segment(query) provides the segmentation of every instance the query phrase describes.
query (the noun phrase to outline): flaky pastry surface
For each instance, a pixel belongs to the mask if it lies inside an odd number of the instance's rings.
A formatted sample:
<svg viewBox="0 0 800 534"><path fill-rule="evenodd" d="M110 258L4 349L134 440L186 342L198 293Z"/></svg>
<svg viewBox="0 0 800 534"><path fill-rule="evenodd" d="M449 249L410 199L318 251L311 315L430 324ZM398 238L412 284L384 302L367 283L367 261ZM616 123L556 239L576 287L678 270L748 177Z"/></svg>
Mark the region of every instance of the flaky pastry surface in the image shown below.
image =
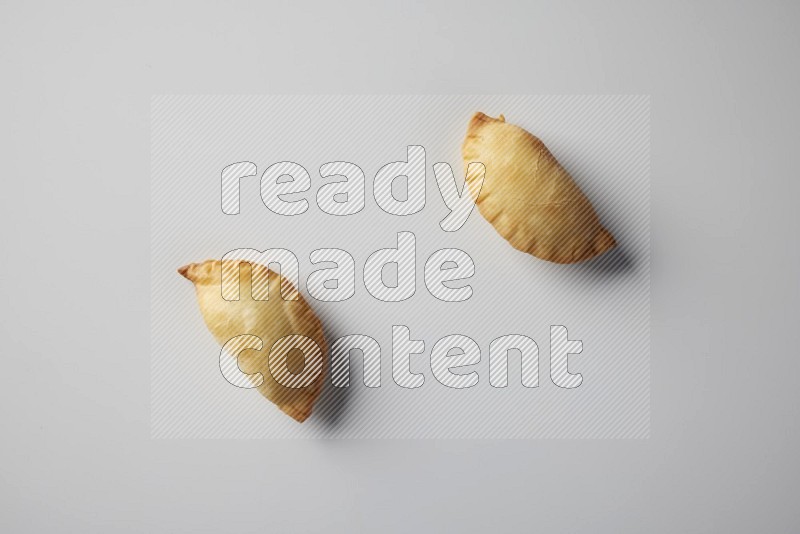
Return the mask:
<svg viewBox="0 0 800 534"><path fill-rule="evenodd" d="M610 250L616 245L614 238L602 225L592 205L567 172L558 162L541 140L520 127L507 123L502 115L496 119L479 112L470 121L462 150L468 185L471 192L481 190L476 202L480 212L513 247L542 259L558 263L574 263L584 261ZM469 169L470 162L484 163L485 177L483 187L479 189L474 184L479 168Z"/></svg>

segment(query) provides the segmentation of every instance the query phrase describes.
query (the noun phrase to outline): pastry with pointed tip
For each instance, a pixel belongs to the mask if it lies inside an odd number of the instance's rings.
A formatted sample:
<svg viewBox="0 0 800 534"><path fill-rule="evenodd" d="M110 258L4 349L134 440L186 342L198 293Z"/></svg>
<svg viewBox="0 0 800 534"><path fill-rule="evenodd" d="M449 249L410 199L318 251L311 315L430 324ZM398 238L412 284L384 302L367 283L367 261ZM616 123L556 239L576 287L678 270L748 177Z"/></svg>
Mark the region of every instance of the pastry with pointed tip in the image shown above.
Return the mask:
<svg viewBox="0 0 800 534"><path fill-rule="evenodd" d="M194 283L201 313L210 332L222 346L237 336L252 335L261 339L263 343L261 350L243 350L238 357L238 365L242 372L254 376L262 375L264 381L257 387L261 394L298 422L303 422L311 413L313 404L320 394L325 374L325 360L328 350L320 321L307 303L290 282L273 273L266 267L255 263L251 264L234 260L209 260L180 267L177 272ZM314 351L304 350L305 356L297 349L286 352L286 368L289 373L304 373L305 369L319 369L319 375L302 388L287 387L276 381L269 367L270 350L276 341L288 335L302 335L314 341L321 350L316 356ZM241 263L242 267L239 278L239 300L225 300L222 295L222 269L238 269ZM254 300L252 288L257 296L267 290L268 300ZM288 295L297 300L283 300Z"/></svg>
<svg viewBox="0 0 800 534"><path fill-rule="evenodd" d="M542 259L558 263L578 263L604 253L616 246L615 238L602 225L592 205L567 172L558 162L541 140L520 127L507 123L502 115L495 119L478 111L471 119L462 148L462 153L467 174L467 185L474 197L477 190L481 192L476 202L480 212L513 247ZM478 164L469 169L470 162L484 163L485 173L483 188L477 187L475 182L483 171Z"/></svg>

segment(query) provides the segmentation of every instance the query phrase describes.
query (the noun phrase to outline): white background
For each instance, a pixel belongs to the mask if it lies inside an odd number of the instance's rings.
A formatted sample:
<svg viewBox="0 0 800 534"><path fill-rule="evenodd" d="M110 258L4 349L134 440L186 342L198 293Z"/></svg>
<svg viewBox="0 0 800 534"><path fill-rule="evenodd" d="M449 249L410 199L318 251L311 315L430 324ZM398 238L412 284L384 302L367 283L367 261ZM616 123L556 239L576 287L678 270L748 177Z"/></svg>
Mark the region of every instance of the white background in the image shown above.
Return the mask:
<svg viewBox="0 0 800 534"><path fill-rule="evenodd" d="M650 109L647 96L401 96L205 97L154 97L152 127L151 280L152 436L160 438L215 437L238 438L310 437L333 438L647 438L650 430L650 198ZM221 257L236 248L284 248L298 256L299 289L321 319L330 345L342 335L370 335L381 347L381 388L372 390L363 385L362 356L352 357L350 388L325 388L308 423L299 425L255 393L231 386L220 373L220 347L202 321L192 285L175 271L180 265ZM467 125L475 110L490 110L537 132L580 184L619 246L593 261L562 266L515 251L475 209L458 232L444 232L438 224L448 213L431 166L446 161L464 184L461 148ZM408 144L425 147L425 208L403 217L386 213L373 198L373 178L383 165L406 158ZM415 234L415 294L401 302L382 302L366 292L363 264L374 251L397 247L398 231ZM337 218L318 209L316 195L323 182L318 170L325 162L340 159L358 164L364 173L365 207L359 213ZM342 302L322 302L309 296L305 283L312 271L311 250L335 247L351 253L355 266L355 295ZM310 192L290 196L310 202L306 213L283 217L267 209L261 198L259 180L269 165L287 159L305 167L310 174ZM424 280L425 262L437 249L461 249L474 260L475 274L457 285L470 285L474 294L463 302L443 302L429 293ZM462 390L443 386L432 374L431 352L438 340L456 334L470 337L480 348L479 363L454 372L477 372L478 384ZM508 334L529 336L539 347L539 387L523 388L518 353L509 357L507 388L490 386L489 344ZM582 375L583 383L575 389L560 388L550 378L550 325L565 325L571 338L583 342L582 352L569 357L568 370ZM401 364L423 377L423 385L413 390L397 386L393 377L392 326L408 326L411 339L424 341L424 351ZM255 176L240 179L240 213L226 216L220 206L220 173L225 166L247 159L259 166ZM487 162L485 187L504 179ZM398 179L402 197L406 186Z"/></svg>
<svg viewBox="0 0 800 534"><path fill-rule="evenodd" d="M135 7L112 3L3 3L0 24L3 96L0 109L4 177L2 241L3 350L0 530L11 532L440 531L657 532L790 532L798 530L798 288L797 195L798 5L788 2L531 2L516 4L496 2L382 5L373 3L142 3ZM149 95L162 93L605 93L652 94L652 261L653 314L651 439L631 441L151 441L149 421Z"/></svg>

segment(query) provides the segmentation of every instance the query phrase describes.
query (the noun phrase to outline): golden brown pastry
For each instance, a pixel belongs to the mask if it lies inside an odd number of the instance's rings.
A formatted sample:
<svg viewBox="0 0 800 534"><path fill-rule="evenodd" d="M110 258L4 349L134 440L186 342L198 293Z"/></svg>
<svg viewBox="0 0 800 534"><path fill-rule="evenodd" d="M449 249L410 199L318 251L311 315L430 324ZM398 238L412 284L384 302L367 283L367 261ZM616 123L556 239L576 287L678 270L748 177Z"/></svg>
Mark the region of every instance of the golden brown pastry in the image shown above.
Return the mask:
<svg viewBox="0 0 800 534"><path fill-rule="evenodd" d="M612 249L616 244L614 238L601 224L591 204L567 172L539 139L520 127L506 123L502 115L496 119L479 112L470 121L462 151L470 192L481 191L477 203L480 212L513 247L542 259L558 263L574 263L586 260ZM474 186L483 170L476 164L469 170L469 162L482 162L485 167L485 178L482 190Z"/></svg>
<svg viewBox="0 0 800 534"><path fill-rule="evenodd" d="M236 260L208 260L201 263L191 264L178 269L179 273L194 283L201 312L208 328L220 344L224 346L232 339L244 335L256 336L264 342L260 350L245 350L239 353L238 364L243 373L254 375L259 372L264 380L257 388L264 396L297 421L302 422L311 414L312 406L321 391L325 372L325 359L328 351L320 321L303 298L287 280L282 280L263 265L242 263L238 301L229 301L222 298L222 269L237 269L240 263ZM275 350L287 344L273 345L276 341L290 335L302 335L313 340L321 350L317 351L309 342L299 350ZM256 295L263 299L264 285L268 283L268 300L253 300L251 292L251 280L256 280ZM302 383L307 385L301 388L287 387L281 384L297 385L297 377L308 377ZM297 300L284 300L281 295L281 283L285 284L283 295L296 295ZM273 348L272 363L269 357Z"/></svg>

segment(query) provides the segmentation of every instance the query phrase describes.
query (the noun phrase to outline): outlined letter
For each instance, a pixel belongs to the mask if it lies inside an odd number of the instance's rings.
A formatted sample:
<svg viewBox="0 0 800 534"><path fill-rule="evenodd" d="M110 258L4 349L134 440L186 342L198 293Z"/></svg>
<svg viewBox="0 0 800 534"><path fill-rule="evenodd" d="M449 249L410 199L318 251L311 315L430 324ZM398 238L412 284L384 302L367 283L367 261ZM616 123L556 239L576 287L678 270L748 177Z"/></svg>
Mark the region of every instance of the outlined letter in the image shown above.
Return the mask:
<svg viewBox="0 0 800 534"><path fill-rule="evenodd" d="M475 273L475 264L471 257L465 252L459 249L448 248L439 250L433 253L425 263L425 283L428 290L435 298L448 302L459 302L467 300L472 296L473 290L470 285L454 288L446 286L443 282L451 282L472 277ZM455 267L444 267L449 263L454 263Z"/></svg>
<svg viewBox="0 0 800 534"><path fill-rule="evenodd" d="M410 369L411 354L419 354L425 351L425 345L423 340L412 340L410 337L410 331L408 327L403 325L394 325L392 328L393 339L392 344L392 375L394 380L399 386L411 389L420 387L424 384L425 378L422 373L412 373Z"/></svg>
<svg viewBox="0 0 800 534"><path fill-rule="evenodd" d="M254 249L241 248L233 250L225 254L222 259L221 278L221 290L223 299L230 301L238 301L240 297L241 278L240 273L241 264L246 263L250 264L251 278L251 295L253 300L269 300L269 275L275 276L271 269L259 269L257 274L253 274L253 266L258 265L269 268L271 263L278 263L280 268L281 292L282 300L298 300L299 274L299 262L297 258L291 251L284 249L268 249L262 252ZM292 285L286 283L287 279Z"/></svg>
<svg viewBox="0 0 800 534"><path fill-rule="evenodd" d="M375 177L373 189L375 199L380 208L390 214L404 216L413 214L423 209L425 205L426 172L425 165L425 147L410 144L407 148L407 161L400 161L387 164L378 171ZM392 192L392 186L396 179L401 176L407 178L407 197L404 201L396 199Z"/></svg>
<svg viewBox="0 0 800 534"><path fill-rule="evenodd" d="M450 388L459 389L472 387L479 382L479 377L476 371L463 374L455 374L449 369L478 364L481 358L481 352L477 343L468 336L460 335L449 335L437 341L432 350L430 359L431 367L434 377L442 384ZM452 349L457 349L461 352L455 354L449 354Z"/></svg>
<svg viewBox="0 0 800 534"><path fill-rule="evenodd" d="M516 350L520 352L521 360L521 382L524 387L533 388L538 387L539 348L535 341L527 336L513 334L503 336L492 341L490 345L489 363L490 371L490 384L497 388L505 388L508 384L508 363L510 350Z"/></svg>
<svg viewBox="0 0 800 534"><path fill-rule="evenodd" d="M577 354L582 352L582 341L578 340L569 340L567 328L561 325L551 325L551 361L550 368L551 379L556 386L563 388L575 388L581 385L583 376L579 373L571 374L568 369L568 360L569 354Z"/></svg>
<svg viewBox="0 0 800 534"><path fill-rule="evenodd" d="M292 216L301 214L308 210L309 204L305 198L294 201L284 200L281 196L296 193L301 193L309 190L311 185L310 175L306 169L297 163L286 161L272 164L262 175L260 187L262 200L268 209L279 215ZM279 181L283 176L289 176L292 180Z"/></svg>
<svg viewBox="0 0 800 534"><path fill-rule="evenodd" d="M447 232L454 232L460 229L469 217L481 192L485 177L485 168L483 164L478 162L473 162L468 165L464 187L459 194L453 171L449 164L441 162L433 164L433 169L439 190L446 205L451 212L440 222L440 227Z"/></svg>
<svg viewBox="0 0 800 534"><path fill-rule="evenodd" d="M363 356L363 381L366 386L372 388L380 388L381 377L380 346L376 340L368 336L355 334L341 337L334 342L331 349L331 382L334 387L348 387L350 383L350 356L354 351L361 352Z"/></svg>

